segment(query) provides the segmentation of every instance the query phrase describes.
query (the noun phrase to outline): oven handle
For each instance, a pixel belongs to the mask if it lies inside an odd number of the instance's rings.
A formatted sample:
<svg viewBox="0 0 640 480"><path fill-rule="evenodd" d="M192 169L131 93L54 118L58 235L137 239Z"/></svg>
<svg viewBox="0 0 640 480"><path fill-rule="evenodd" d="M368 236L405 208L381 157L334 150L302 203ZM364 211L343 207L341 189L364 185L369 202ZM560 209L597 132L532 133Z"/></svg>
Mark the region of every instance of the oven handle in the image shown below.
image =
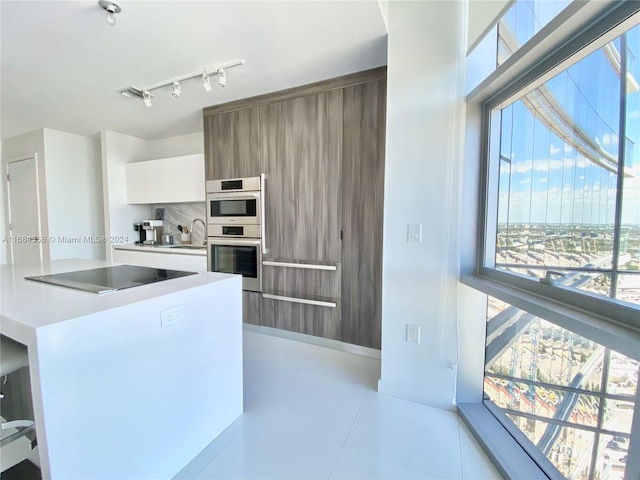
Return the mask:
<svg viewBox="0 0 640 480"><path fill-rule="evenodd" d="M261 214L260 225L261 241L262 255L267 255L268 251L266 243L266 221L265 214L266 206L265 208L266 198L266 185L267 175L264 173L260 173L260 179L261 195L260 204Z"/></svg>
<svg viewBox="0 0 640 480"><path fill-rule="evenodd" d="M261 241L257 239L251 239L253 240L245 239L241 239L225 237L207 237L207 245L220 245L243 246L259 246Z"/></svg>
<svg viewBox="0 0 640 480"><path fill-rule="evenodd" d="M206 195L207 201L226 200L236 200L251 199L255 199L260 197L260 192L230 192L226 193L209 193Z"/></svg>

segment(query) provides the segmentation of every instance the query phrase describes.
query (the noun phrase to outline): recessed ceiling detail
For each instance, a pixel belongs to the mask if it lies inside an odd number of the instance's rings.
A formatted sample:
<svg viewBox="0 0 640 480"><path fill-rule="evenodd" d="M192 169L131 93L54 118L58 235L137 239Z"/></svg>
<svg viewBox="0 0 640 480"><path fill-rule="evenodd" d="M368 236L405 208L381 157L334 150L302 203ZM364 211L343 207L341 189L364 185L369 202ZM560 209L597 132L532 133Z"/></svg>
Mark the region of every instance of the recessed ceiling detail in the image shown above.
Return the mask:
<svg viewBox="0 0 640 480"><path fill-rule="evenodd" d="M209 75L217 75L217 85L221 88L225 88L227 83L226 71L224 70L245 64L245 60L241 59L237 59L215 66L203 67L201 71L184 75L143 88L131 86L118 90L119 93L126 97L142 102L148 107L152 106L151 98L154 96L150 92L171 86L171 94L173 98L178 99L182 93L181 83L194 78L202 78L202 87L207 92L212 91Z"/></svg>

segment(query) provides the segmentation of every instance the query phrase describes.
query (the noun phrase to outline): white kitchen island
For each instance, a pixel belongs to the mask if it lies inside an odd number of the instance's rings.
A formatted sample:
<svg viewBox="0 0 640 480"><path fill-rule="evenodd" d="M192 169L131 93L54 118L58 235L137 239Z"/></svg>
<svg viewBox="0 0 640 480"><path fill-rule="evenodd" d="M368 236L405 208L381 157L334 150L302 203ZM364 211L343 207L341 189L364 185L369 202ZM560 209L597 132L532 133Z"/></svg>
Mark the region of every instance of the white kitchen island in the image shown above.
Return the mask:
<svg viewBox="0 0 640 480"><path fill-rule="evenodd" d="M87 260L62 260L40 265L8 265L0 267L0 325L2 334L28 346L36 428L43 478L62 479L170 479L243 412L242 371L242 295L241 276L211 273L202 273L100 295L25 280L24 276L41 275L109 266L107 262ZM184 305L184 320L161 323L161 311Z"/></svg>

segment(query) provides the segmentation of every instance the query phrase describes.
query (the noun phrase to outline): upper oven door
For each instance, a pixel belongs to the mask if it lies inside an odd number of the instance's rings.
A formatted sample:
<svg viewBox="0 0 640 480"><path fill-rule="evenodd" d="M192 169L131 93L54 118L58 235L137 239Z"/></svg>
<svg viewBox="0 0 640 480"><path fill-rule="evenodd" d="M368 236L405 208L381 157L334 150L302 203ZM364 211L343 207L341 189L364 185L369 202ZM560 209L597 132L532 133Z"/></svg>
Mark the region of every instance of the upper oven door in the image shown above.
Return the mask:
<svg viewBox="0 0 640 480"><path fill-rule="evenodd" d="M261 202L260 192L240 192L230 193L213 193L207 195L207 212L209 224L236 224L259 225L261 222Z"/></svg>

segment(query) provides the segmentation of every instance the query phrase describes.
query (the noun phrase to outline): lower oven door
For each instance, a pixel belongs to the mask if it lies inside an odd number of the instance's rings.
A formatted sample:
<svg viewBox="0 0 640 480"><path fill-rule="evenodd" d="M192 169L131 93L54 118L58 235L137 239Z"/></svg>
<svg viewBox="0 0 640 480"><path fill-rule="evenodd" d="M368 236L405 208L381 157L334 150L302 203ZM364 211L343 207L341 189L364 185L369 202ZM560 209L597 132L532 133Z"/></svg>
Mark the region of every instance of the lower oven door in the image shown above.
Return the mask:
<svg viewBox="0 0 640 480"><path fill-rule="evenodd" d="M235 239L216 237L208 237L208 255L209 271L224 273L239 274L243 276L243 290L257 291L258 292L262 291L261 272L262 257L261 250L261 241L258 239Z"/></svg>

